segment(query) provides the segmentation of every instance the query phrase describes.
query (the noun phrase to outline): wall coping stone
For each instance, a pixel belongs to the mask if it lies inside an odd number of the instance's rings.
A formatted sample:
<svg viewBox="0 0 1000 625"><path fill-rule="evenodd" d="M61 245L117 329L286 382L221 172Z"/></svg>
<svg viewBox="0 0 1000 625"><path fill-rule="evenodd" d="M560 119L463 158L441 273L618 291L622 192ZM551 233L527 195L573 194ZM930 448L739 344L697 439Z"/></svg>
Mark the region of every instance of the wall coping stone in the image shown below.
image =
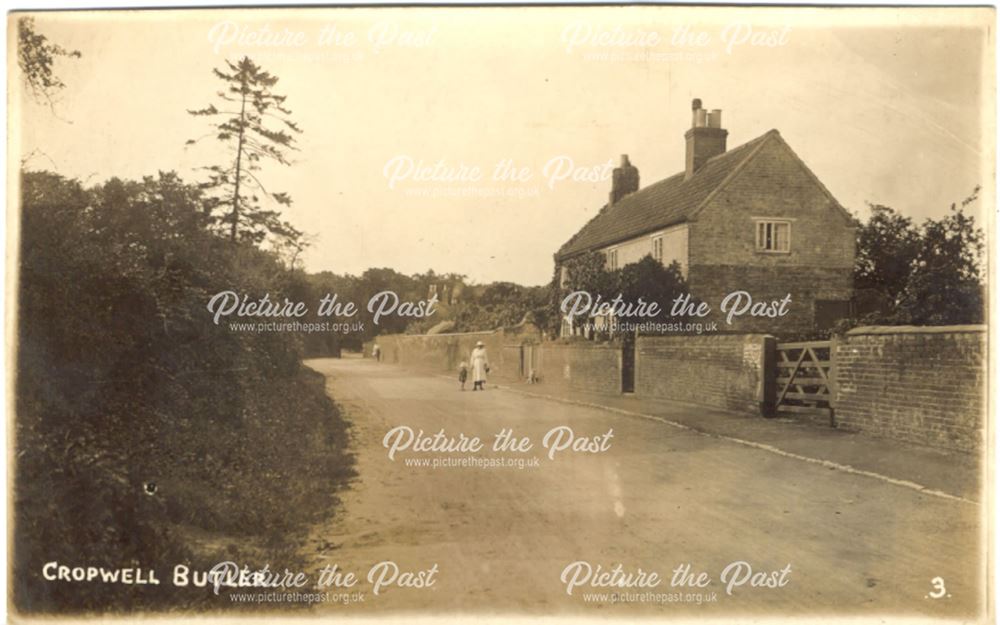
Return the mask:
<svg viewBox="0 0 1000 625"><path fill-rule="evenodd" d="M986 325L969 324L969 325L933 326L866 326L853 329L847 332L847 336L872 335L915 334L946 334L969 333L984 333L988 330Z"/></svg>
<svg viewBox="0 0 1000 625"><path fill-rule="evenodd" d="M538 344L544 347L549 347L560 348L565 347L570 348L593 349L616 350L621 349L621 345L612 342L604 341L600 342L582 339L580 340L573 340L557 339L553 341L545 340Z"/></svg>
<svg viewBox="0 0 1000 625"><path fill-rule="evenodd" d="M703 334L699 335L695 334L659 335L640 335L637 339L648 340L689 340L693 338L698 339L717 339L717 340L738 338L743 339L750 338L754 339L767 338L776 338L772 335L767 333L713 333L711 334Z"/></svg>
<svg viewBox="0 0 1000 625"><path fill-rule="evenodd" d="M376 335L376 339L380 336L386 337L421 338L428 338L447 337L481 335L488 335L497 334L500 330L488 330L484 331L479 331L456 333L423 334L400 334Z"/></svg>

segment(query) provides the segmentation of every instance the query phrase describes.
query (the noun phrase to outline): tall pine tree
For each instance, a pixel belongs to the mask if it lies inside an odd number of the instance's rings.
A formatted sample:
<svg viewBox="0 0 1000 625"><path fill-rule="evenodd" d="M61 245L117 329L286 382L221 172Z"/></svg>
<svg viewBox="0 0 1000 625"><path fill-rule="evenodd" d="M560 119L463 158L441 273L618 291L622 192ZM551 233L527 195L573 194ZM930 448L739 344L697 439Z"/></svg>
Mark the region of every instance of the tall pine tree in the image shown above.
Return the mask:
<svg viewBox="0 0 1000 625"><path fill-rule="evenodd" d="M187 145L212 136L225 145L232 158L224 164L208 166L209 178L202 186L210 193L205 209L228 234L231 240L244 239L258 244L270 234L282 241L299 240L302 233L283 220L279 210L265 208L260 201L264 196L279 205L290 206L291 200L287 193L267 191L259 176L262 161L269 160L289 167L288 151L295 150L295 135L302 132L290 118L291 111L284 107L286 96L274 94L271 90L279 78L265 71L248 57L244 57L237 63L226 61L226 69L213 69L214 73L227 87L216 95L224 102L222 110L213 103L203 109L187 111L192 115L211 118L213 131L200 138L189 140Z"/></svg>

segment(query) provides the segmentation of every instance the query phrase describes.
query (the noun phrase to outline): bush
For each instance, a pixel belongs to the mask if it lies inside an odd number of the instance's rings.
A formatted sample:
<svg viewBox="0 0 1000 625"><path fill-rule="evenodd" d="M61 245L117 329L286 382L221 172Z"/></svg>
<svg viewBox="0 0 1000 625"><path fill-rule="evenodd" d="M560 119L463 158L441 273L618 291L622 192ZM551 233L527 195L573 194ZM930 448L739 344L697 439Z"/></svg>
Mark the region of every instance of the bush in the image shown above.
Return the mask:
<svg viewBox="0 0 1000 625"><path fill-rule="evenodd" d="M334 492L350 473L350 458L345 454L346 428L315 375L300 369L300 340L282 333L239 333L213 324L205 308L211 293L226 290L283 297L289 277L272 255L246 244L233 244L207 232L198 190L169 173L136 181L112 180L90 189L51 173L35 172L22 176L22 226L19 264L16 395L16 456L14 552L14 606L25 612L107 611L173 605L200 595L187 588L177 597L167 584L149 589L112 585L56 585L42 580L41 565L50 561L122 567L133 563L147 567L189 563L211 566L221 553L192 547L191 532L223 533L216 545L240 536L228 549L247 556L264 548L288 550L284 538L330 507Z"/></svg>

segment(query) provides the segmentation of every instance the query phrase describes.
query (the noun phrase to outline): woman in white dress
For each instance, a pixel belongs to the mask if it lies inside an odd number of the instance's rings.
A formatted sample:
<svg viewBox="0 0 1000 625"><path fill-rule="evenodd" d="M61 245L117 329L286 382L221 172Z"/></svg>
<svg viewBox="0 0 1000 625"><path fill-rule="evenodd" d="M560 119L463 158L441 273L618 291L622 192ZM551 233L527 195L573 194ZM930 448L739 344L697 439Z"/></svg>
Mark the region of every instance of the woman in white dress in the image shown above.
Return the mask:
<svg viewBox="0 0 1000 625"><path fill-rule="evenodd" d="M470 359L470 364L474 385L472 391L485 390L484 387L489 366L486 350L483 342L479 341L471 352Z"/></svg>

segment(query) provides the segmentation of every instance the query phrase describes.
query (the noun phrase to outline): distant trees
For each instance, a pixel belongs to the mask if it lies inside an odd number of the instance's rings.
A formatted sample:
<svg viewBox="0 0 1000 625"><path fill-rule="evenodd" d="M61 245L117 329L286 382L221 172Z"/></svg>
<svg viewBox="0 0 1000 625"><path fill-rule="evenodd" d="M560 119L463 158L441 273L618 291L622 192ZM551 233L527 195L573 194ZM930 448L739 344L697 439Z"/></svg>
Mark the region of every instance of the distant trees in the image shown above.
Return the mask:
<svg viewBox="0 0 1000 625"><path fill-rule="evenodd" d="M281 218L280 211L262 207L261 196L269 198L278 205L289 206L292 200L286 192L269 192L258 175L263 161L270 161L289 166L288 152L295 149L295 136L303 131L290 119L291 111L284 106L286 96L275 94L271 89L279 81L277 77L265 71L246 56L236 63L227 61L225 70L213 69L214 73L226 86L215 95L224 102L222 110L213 103L201 109L187 111L192 115L211 118L213 131L202 137L188 140L189 145L211 136L226 146L231 159L224 163L206 166L210 178L203 186L210 194L206 197L205 210L210 214L223 213L215 217L228 233L230 240L235 241L240 238L259 243L269 235L288 241L298 241L303 234Z"/></svg>
<svg viewBox="0 0 1000 625"><path fill-rule="evenodd" d="M448 332L463 332L489 330L518 324L527 316L530 321L543 326L542 316L547 312L548 286L524 286L508 282L496 282L483 285L470 285L464 275L449 273L437 273L431 270L423 273L407 275L389 268L371 268L359 275L334 274L328 271L306 276L313 302L327 294L336 294L339 302L354 302L359 310L354 318L334 321L358 321L364 323L364 329L344 337L341 344L346 348L359 349L363 342L379 334L409 333L422 334L439 324L448 321L453 322ZM377 327L372 321L372 316L365 308L370 298L381 291L393 291L402 301L424 301L435 295L439 298L432 316L424 318L412 318L395 315L383 317ZM306 337L307 347L314 338Z"/></svg>
<svg viewBox="0 0 1000 625"><path fill-rule="evenodd" d="M882 303L877 310L867 312L862 321L874 323L932 325L982 323L984 316L984 296L982 259L985 243L984 233L964 210L976 201L980 190L978 185L968 197L950 207L948 214L939 219L928 219L918 226L889 206L870 205L871 217L858 228L855 276L855 288L862 292L876 293Z"/></svg>
<svg viewBox="0 0 1000 625"><path fill-rule="evenodd" d="M316 321L357 321L363 324L363 329L343 337L341 345L351 349L360 349L363 342L369 340L377 334L403 333L414 320L396 315L390 315L381 319L378 327L373 324L371 315L366 309L367 300L377 293L387 290L392 291L405 300L425 299L428 295L428 288L419 275L409 276L388 268L371 268L359 276L325 271L305 276L310 294L310 306L314 308L319 299L327 295L335 295L340 303L353 302L357 308L357 314L349 319L316 318ZM316 337L306 336L307 351L310 343L320 339ZM433 315L431 323L437 323L438 317Z"/></svg>
<svg viewBox="0 0 1000 625"><path fill-rule="evenodd" d="M540 316L543 312L548 299L548 291L546 287L538 287L524 286L509 282L493 282L480 287L469 288L463 309L455 317L456 327L463 331L487 330L516 325L527 318L533 323L541 325Z"/></svg>

